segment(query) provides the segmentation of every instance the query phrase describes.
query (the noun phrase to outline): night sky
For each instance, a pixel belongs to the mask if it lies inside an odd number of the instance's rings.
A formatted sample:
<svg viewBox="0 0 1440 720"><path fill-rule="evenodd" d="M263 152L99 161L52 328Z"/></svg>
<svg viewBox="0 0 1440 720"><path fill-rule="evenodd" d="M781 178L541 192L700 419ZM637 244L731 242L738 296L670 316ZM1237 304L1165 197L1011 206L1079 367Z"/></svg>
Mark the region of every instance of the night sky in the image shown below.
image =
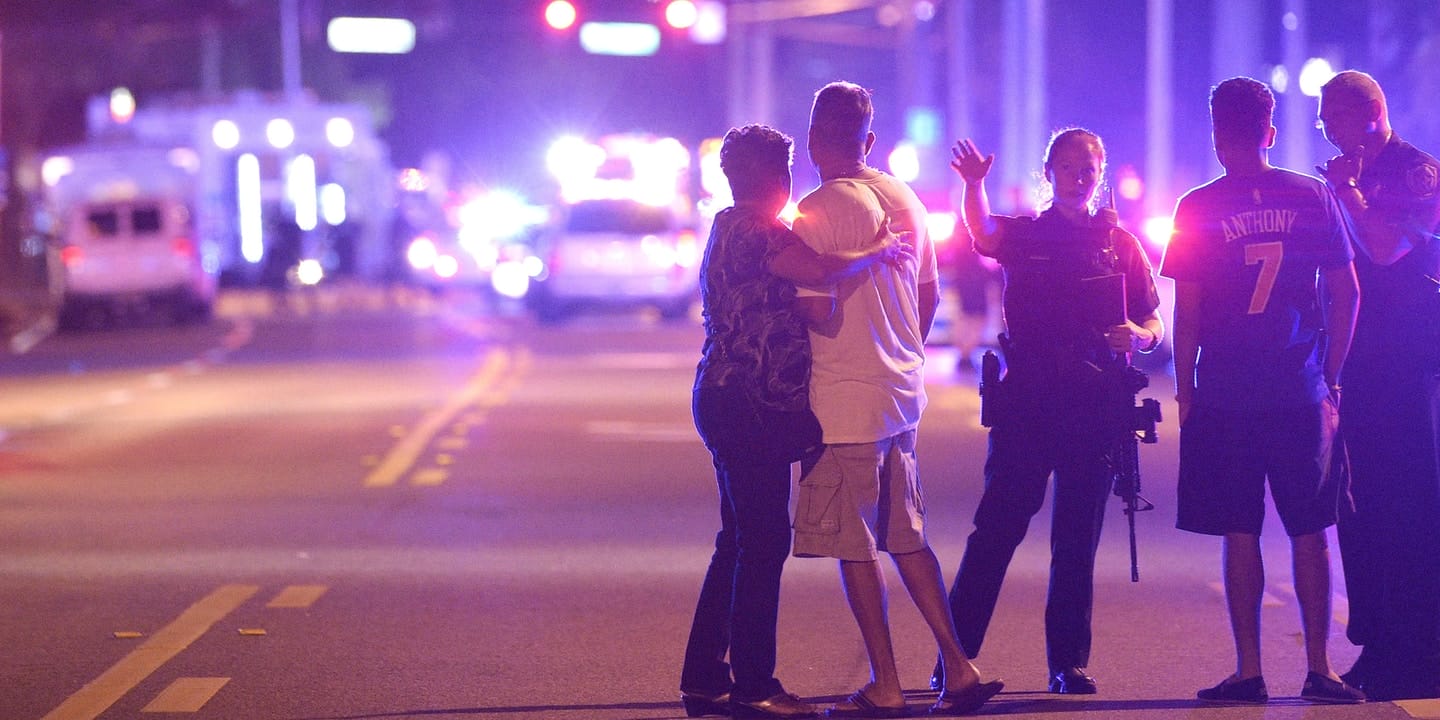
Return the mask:
<svg viewBox="0 0 1440 720"><path fill-rule="evenodd" d="M299 0L305 85L325 100L364 102L375 110L396 165L416 164L430 151L447 154L459 173L485 183L539 192L545 146L558 134L639 131L676 136L692 145L728 128L725 47L697 45L680 33L668 31L655 58L592 57L579 50L574 31L553 33L542 23L543 0ZM46 148L83 140L85 99L121 84L131 88L139 101L199 92L202 84L200 27L214 26L220 43L220 89L281 89L278 0L0 0L0 101L0 140L12 148ZM1098 131L1109 142L1111 167L1144 166L1145 0L1086 0L1049 3L1046 121L1053 128L1080 124ZM1311 51L1374 73L1391 93L1398 131L1423 147L1440 148L1435 115L1418 109L1437 105L1435 73L1418 71L1437 49L1437 6L1432 0L1309 1ZM811 93L826 82L844 78L875 89L880 158L905 131L894 56L889 50L817 42L786 35L776 44L775 117L744 119L769 122L798 138L796 193L812 182L802 142ZM1206 95L1215 78L1209 76L1211 1L1175 2L1175 154L1179 187L1200 182L1211 172ZM996 148L1000 138L999 3L976 1L975 25L968 34L979 68L973 80L974 136L983 147ZM325 48L324 23L335 15L386 15L412 18L419 30L415 52L404 56L340 55ZM627 20L659 17L660 5L649 0L573 0L589 18ZM926 95L943 107L947 90L939 51ZM870 10L827 19L884 34ZM935 20L920 27L937 49L944 45L944 1ZM1278 28L1284 1L1269 0L1263 16ZM1269 41L1261 53L1269 63L1280 62L1279 41Z"/></svg>

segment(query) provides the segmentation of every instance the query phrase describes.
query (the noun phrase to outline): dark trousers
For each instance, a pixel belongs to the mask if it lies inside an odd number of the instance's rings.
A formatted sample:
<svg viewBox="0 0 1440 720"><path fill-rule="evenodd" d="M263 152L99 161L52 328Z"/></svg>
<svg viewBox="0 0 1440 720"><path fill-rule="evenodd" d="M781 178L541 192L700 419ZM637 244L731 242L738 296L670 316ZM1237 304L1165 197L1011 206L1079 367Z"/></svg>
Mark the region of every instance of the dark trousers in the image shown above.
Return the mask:
<svg viewBox="0 0 1440 720"><path fill-rule="evenodd" d="M1042 422L1018 422L991 429L989 451L985 466L985 487L949 599L962 647L971 658L978 656L1013 554L1027 532L1029 521L1041 508L1050 476L1054 476L1055 492L1052 515L1050 578L1045 615L1047 659L1052 670L1087 666L1090 652L1094 562L1112 480L1101 446L1091 433Z"/></svg>
<svg viewBox="0 0 1440 720"><path fill-rule="evenodd" d="M704 390L696 392L693 407L696 425L712 454L720 497L721 530L717 533L715 547L701 590L687 645L681 680L681 690L710 695L731 691L734 700L751 701L769 698L783 689L774 676L776 661L776 633L781 573L790 548L790 465L782 462L759 462L745 451L758 431L742 395L732 392Z"/></svg>
<svg viewBox="0 0 1440 720"><path fill-rule="evenodd" d="M1372 669L1396 682L1411 682L1402 675L1417 674L1414 680L1440 689L1440 457L1440 384L1432 373L1381 372L1352 374L1347 366L1341 410L1342 428L1350 460L1353 512L1343 508L1337 530L1350 609L1347 635L1354 644L1365 646L1365 655L1376 665Z"/></svg>

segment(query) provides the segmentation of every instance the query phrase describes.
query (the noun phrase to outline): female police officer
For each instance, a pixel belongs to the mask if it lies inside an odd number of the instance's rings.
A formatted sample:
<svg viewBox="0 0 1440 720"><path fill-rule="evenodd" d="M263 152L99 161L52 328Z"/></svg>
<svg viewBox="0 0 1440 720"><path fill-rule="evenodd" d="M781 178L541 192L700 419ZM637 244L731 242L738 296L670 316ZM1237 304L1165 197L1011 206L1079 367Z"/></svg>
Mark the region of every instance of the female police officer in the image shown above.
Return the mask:
<svg viewBox="0 0 1440 720"><path fill-rule="evenodd" d="M963 647L972 658L978 654L1010 560L1042 502L1050 475L1055 478L1051 539L1052 559L1045 620L1050 692L1073 694L1095 693L1095 681L1086 673L1090 649L1094 559L1113 475L1106 458L1113 441L1104 434L1107 373L1124 368L1126 352L1149 352L1161 344L1163 329L1151 266L1135 236L1117 227L1113 212L1092 210L1103 175L1106 154L1099 136L1087 130L1072 127L1054 134L1045 153L1044 173L1054 198L1038 217L992 216L983 182L995 157L982 155L968 138L955 144L952 166L964 181L964 218L978 253L998 260L1005 272L1004 311L1008 337L1002 336L1007 368L1002 407L987 409L992 425L985 468L985 487L949 601Z"/></svg>

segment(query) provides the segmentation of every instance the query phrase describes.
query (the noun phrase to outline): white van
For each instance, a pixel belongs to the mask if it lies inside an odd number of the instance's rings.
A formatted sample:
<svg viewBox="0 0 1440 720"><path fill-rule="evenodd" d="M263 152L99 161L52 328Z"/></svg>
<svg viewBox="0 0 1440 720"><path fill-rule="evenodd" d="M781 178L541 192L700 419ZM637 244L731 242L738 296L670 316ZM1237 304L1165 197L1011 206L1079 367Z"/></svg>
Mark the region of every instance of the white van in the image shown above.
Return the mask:
<svg viewBox="0 0 1440 720"><path fill-rule="evenodd" d="M218 276L213 258L207 260L198 241L188 206L169 196L139 196L131 199L76 203L66 214L60 254L64 269L65 288L61 316L62 325L86 324L120 311L170 312L173 320L197 322L210 318L216 292Z"/></svg>

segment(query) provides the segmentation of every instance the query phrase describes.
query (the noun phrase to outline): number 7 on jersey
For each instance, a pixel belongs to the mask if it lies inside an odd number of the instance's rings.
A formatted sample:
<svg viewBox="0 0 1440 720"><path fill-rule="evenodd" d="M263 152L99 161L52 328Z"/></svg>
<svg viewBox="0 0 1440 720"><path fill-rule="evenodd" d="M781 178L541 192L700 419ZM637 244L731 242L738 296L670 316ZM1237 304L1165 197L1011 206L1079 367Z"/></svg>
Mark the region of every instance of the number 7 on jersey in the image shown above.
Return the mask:
<svg viewBox="0 0 1440 720"><path fill-rule="evenodd" d="M1276 281L1283 260L1283 244L1277 241L1245 245L1245 261L1246 265L1260 264L1259 272L1248 310L1248 314L1259 314L1265 311Z"/></svg>

